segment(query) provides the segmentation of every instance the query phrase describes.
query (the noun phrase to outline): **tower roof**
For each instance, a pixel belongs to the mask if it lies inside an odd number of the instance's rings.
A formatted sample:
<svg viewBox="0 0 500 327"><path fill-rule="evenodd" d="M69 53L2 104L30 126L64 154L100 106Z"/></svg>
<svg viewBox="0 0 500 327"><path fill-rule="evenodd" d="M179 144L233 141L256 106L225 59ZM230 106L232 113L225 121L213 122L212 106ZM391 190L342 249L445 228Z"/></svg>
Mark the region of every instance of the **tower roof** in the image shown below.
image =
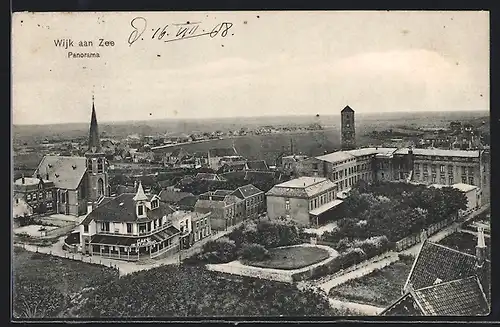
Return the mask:
<svg viewBox="0 0 500 327"><path fill-rule="evenodd" d="M133 199L135 200L133 201L144 201L148 200L148 198L145 194L143 189L141 181L139 181L139 185L137 191L137 192Z"/></svg>
<svg viewBox="0 0 500 327"><path fill-rule="evenodd" d="M354 110L347 105L341 112L341 113L348 112L354 112Z"/></svg>
<svg viewBox="0 0 500 327"><path fill-rule="evenodd" d="M94 96L92 99L92 110L90 126L89 133L89 145L88 152L93 153L100 153L101 149L101 144L99 136L98 127L94 102Z"/></svg>

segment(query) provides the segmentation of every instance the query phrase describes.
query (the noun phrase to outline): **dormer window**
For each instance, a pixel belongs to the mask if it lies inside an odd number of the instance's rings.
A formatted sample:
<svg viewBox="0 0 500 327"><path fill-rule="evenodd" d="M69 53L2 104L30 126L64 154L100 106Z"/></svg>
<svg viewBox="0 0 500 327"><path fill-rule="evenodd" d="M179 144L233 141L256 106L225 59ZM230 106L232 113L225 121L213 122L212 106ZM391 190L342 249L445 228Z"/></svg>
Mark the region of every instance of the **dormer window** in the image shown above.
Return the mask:
<svg viewBox="0 0 500 327"><path fill-rule="evenodd" d="M137 204L137 215L139 216L143 216L144 214L144 206L143 204L139 204L138 206Z"/></svg>
<svg viewBox="0 0 500 327"><path fill-rule="evenodd" d="M158 200L156 199L154 199L151 203L151 208L153 209L158 208L159 204Z"/></svg>

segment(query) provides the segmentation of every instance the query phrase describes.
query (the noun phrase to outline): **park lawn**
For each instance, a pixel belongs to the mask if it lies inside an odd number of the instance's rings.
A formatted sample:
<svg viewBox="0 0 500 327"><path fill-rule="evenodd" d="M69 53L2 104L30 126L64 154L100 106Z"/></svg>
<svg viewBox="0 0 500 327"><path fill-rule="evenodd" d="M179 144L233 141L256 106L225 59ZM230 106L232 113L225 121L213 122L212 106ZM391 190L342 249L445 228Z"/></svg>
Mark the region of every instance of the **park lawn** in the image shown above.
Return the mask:
<svg viewBox="0 0 500 327"><path fill-rule="evenodd" d="M373 272L360 278L354 279L330 290L329 296L336 299L382 307L387 307L400 297L402 288L408 277L413 261L398 261L382 269Z"/></svg>
<svg viewBox="0 0 500 327"><path fill-rule="evenodd" d="M50 313L45 312L43 313L39 312L37 317L49 317L66 316L66 312L71 309L70 297L75 295L118 279L118 272L111 268L53 256L47 254L30 252L18 247L14 247L14 252L12 260L13 266L13 288L14 310L15 317L27 316L21 299L29 299L28 302L34 306L40 301L49 302L53 301L57 303L57 309L53 309Z"/></svg>
<svg viewBox="0 0 500 327"><path fill-rule="evenodd" d="M330 257L330 253L324 249L316 247L304 247L299 246L295 247L279 248L269 249L270 256L267 260L261 261L248 261L244 263L256 267L269 268L290 270L294 269L298 269L320 262Z"/></svg>
<svg viewBox="0 0 500 327"><path fill-rule="evenodd" d="M463 232L455 232L438 242L438 244L472 255L475 255L475 248L477 244L477 236L475 235ZM490 238L485 237L486 251L486 255L487 259L491 260L491 255L490 251L491 247L491 243Z"/></svg>

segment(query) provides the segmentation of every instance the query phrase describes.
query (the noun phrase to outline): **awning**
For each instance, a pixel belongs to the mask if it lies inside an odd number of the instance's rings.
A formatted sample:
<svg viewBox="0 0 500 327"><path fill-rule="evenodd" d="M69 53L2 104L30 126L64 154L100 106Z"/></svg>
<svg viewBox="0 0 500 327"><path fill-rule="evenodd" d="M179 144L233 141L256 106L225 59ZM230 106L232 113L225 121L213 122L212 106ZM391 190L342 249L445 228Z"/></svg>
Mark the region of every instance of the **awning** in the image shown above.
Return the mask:
<svg viewBox="0 0 500 327"><path fill-rule="evenodd" d="M342 203L343 203L343 201L338 199L336 199L331 202L325 204L315 209L310 211L309 213L314 216L317 216L335 207L336 207Z"/></svg>
<svg viewBox="0 0 500 327"><path fill-rule="evenodd" d="M136 240L135 238L124 237L105 235L94 235L89 243L94 244L100 244L118 246L129 246L137 241Z"/></svg>

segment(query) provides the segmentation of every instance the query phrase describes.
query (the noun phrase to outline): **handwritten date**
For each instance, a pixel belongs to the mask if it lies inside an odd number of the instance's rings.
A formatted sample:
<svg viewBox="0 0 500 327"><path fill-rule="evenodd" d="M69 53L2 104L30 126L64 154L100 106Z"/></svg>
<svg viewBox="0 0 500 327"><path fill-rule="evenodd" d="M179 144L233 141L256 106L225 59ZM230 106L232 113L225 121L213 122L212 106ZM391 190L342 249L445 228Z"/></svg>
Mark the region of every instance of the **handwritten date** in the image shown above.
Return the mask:
<svg viewBox="0 0 500 327"><path fill-rule="evenodd" d="M218 24L208 31L204 30L200 31L200 22L188 22L186 23L165 25L161 27L151 29L152 33L149 37L150 39L167 42L182 40L199 37L206 36L213 38L217 36L226 37L233 24L229 22L223 22ZM132 19L130 23L132 30L128 38L129 47L130 46L140 39L142 40L148 37L145 33L148 29L147 20L143 17L137 17Z"/></svg>

